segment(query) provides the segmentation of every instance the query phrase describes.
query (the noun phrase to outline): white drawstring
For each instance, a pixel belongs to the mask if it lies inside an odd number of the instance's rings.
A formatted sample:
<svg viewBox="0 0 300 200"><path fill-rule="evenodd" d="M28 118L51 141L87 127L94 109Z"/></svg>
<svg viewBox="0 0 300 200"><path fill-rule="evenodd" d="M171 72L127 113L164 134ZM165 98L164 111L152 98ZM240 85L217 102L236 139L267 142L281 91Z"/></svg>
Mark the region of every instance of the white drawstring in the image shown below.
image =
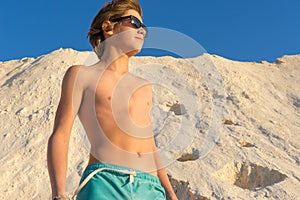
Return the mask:
<svg viewBox="0 0 300 200"><path fill-rule="evenodd" d="M134 182L134 175L132 174L130 174L129 181L130 184Z"/></svg>
<svg viewBox="0 0 300 200"><path fill-rule="evenodd" d="M104 170L110 170L119 172L130 175L129 178L129 182L130 184L134 182L134 176L136 176L136 172L135 171L125 170L121 170L109 168L100 168L96 170L89 174L84 180L78 187L74 193L74 196L73 194L72 199L75 199L75 197L80 191L87 183L95 174Z"/></svg>

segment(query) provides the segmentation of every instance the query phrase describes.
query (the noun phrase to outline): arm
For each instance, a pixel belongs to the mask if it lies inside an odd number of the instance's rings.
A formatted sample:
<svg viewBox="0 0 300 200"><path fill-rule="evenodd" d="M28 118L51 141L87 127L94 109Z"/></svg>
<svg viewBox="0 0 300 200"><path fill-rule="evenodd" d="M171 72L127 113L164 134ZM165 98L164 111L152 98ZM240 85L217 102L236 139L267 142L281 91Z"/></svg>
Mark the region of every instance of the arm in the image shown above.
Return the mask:
<svg viewBox="0 0 300 200"><path fill-rule="evenodd" d="M67 167L68 157L69 137L70 139L71 130L74 122L75 116L73 112L73 90L76 79L76 75L80 68L79 66L71 66L67 71L63 78L62 85L61 95L55 118L53 132L48 142L47 158L48 170L50 178L52 191L52 197L59 195L65 195Z"/></svg>
<svg viewBox="0 0 300 200"><path fill-rule="evenodd" d="M152 141L153 143L153 149L156 165L158 169L157 171L159 180L160 180L161 184L165 190L167 194L171 199L172 200L178 200L177 196L176 195L168 178L167 173L163 165L163 163L159 154L157 147L155 143L154 136ZM149 104L150 105L149 112L149 117L151 121L150 112L151 114L152 100L152 86L150 86L150 91Z"/></svg>
<svg viewBox="0 0 300 200"><path fill-rule="evenodd" d="M176 195L168 178L167 173L164 167L160 168L160 167L159 168L157 172L158 172L158 176L161 183L167 194L171 199L172 200L178 200L177 196ZM156 152L158 153L155 153L156 162L161 163L161 159L157 150L156 148ZM158 165L159 167L160 165Z"/></svg>

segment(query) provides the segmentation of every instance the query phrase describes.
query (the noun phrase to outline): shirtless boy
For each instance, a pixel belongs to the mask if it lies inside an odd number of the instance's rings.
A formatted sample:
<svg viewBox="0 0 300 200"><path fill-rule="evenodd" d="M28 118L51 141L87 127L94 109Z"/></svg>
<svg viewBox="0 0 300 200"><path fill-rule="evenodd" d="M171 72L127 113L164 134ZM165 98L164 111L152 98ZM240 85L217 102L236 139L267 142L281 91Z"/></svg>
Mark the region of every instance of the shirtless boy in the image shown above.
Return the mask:
<svg viewBox="0 0 300 200"><path fill-rule="evenodd" d="M78 188L75 193L78 200L125 200L129 199L138 200L159 200L166 199L166 194L173 200L178 200L169 181L156 147L151 126L150 114L152 103L152 86L145 80L128 72L129 58L141 50L147 30L142 21L142 10L137 0L114 0L105 5L95 17L88 34L90 42L99 58L99 62L91 66L73 66L68 69L63 79L61 95L55 118L53 132L49 139L47 157L49 174L51 183L53 199L69 199L66 195L66 180L69 140L75 117L78 116L85 130L91 144L90 156L88 164L83 174Z"/></svg>

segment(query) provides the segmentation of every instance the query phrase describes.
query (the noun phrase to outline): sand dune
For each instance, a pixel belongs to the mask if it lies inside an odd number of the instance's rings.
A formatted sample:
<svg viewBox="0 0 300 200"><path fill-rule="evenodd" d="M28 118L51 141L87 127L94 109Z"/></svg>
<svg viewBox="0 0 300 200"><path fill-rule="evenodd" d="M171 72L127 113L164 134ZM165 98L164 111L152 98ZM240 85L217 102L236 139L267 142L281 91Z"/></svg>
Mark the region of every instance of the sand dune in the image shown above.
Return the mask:
<svg viewBox="0 0 300 200"><path fill-rule="evenodd" d="M275 63L261 62L262 63L232 61L215 55L205 55L192 59L180 59L169 57L135 57L131 59L130 72L161 82L154 87L154 106L152 111L157 143L160 148L167 145L166 156L174 162L168 162L167 171L180 200L208 199L300 199L300 55L286 56L277 59ZM61 80L68 67L75 64L89 63L92 52L80 52L70 49L59 49L49 54L35 58L26 58L4 62L0 62L0 135L1 139L0 151L1 173L0 199L49 199L51 190L47 171L46 158L47 141L51 133L56 109L60 95ZM87 163L88 149L82 138L83 129L77 119L73 129L70 147L67 191L73 192ZM178 92L161 86L166 83L182 92L183 97L176 97ZM200 63L201 74L195 68L195 63ZM208 62L215 69L206 67ZM178 141L171 143L174 137ZM175 135L180 130L180 134Z"/></svg>

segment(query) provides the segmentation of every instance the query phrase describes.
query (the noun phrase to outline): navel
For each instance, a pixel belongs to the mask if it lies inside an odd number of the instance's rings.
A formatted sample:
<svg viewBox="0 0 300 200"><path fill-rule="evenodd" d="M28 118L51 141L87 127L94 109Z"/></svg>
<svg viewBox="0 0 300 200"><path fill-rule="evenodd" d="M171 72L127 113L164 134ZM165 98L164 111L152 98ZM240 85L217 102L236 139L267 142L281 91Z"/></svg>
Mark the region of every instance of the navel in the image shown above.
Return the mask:
<svg viewBox="0 0 300 200"><path fill-rule="evenodd" d="M138 157L141 157L141 153L139 152L137 152Z"/></svg>
<svg viewBox="0 0 300 200"><path fill-rule="evenodd" d="M109 102L111 100L111 96L108 96L107 100L108 98Z"/></svg>

